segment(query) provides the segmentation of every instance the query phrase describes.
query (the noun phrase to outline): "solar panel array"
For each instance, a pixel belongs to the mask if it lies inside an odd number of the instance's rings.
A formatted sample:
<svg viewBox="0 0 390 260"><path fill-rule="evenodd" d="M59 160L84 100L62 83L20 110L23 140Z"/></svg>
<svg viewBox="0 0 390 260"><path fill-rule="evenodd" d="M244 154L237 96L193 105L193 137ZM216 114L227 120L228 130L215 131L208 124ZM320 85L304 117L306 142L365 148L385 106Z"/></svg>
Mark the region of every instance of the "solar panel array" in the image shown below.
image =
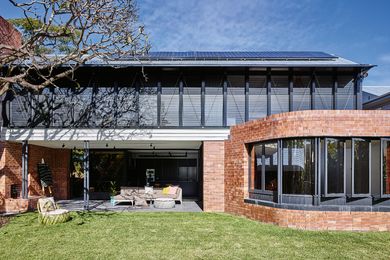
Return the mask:
<svg viewBox="0 0 390 260"><path fill-rule="evenodd" d="M275 59L280 60L287 59L305 59L303 60L312 59L334 59L338 57L322 52L294 51L266 51L260 52L226 51L188 51L186 52L149 52L146 56L138 57L142 59L161 60L242 60L251 59L255 60L268 59Z"/></svg>

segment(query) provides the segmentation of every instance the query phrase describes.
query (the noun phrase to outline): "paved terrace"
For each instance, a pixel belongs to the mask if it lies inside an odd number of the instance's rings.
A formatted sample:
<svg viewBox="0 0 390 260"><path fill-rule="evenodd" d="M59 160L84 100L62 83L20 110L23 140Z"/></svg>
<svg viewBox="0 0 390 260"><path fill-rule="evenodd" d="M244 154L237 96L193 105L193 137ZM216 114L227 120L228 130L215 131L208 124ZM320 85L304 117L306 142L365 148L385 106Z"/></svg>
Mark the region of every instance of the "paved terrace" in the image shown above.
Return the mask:
<svg viewBox="0 0 390 260"><path fill-rule="evenodd" d="M111 205L110 201L106 200L89 200L89 206L91 211L104 211L127 212L202 212L202 210L196 201L192 200L183 200L183 204L176 204L174 208L170 209L160 209L154 208L153 204L150 204L146 207L134 207L130 204L123 203L113 206ZM72 211L82 211L84 203L82 199L78 200L61 200L57 201L60 207Z"/></svg>

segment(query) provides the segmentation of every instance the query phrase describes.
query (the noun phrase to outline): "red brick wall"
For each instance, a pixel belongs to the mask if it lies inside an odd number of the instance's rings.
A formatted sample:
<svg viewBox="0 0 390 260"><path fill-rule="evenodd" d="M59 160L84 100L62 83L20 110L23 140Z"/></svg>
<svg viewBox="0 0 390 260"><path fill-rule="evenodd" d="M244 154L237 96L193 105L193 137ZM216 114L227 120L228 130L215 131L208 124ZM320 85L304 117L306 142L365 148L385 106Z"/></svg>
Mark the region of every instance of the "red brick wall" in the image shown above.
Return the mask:
<svg viewBox="0 0 390 260"><path fill-rule="evenodd" d="M387 176L386 183L386 188L385 192L386 194L390 194L390 146L387 146L387 150L385 151L386 155L386 169L385 167L386 171L386 178Z"/></svg>
<svg viewBox="0 0 390 260"><path fill-rule="evenodd" d="M248 158L245 143L271 139L290 137L319 136L346 136L371 137L390 136L390 111L341 111L337 110L331 111L300 111L273 115L263 119L251 121L231 128L230 139L225 142L225 211L229 213L246 216L250 218L270 223L274 223L282 226L309 229L354 230L390 230L390 212L327 212L280 209L244 203L244 198L248 198L248 174L247 170Z"/></svg>
<svg viewBox="0 0 390 260"><path fill-rule="evenodd" d="M0 44L3 44L11 46L17 47L21 46L22 42L22 37L19 31L16 30L13 26L13 25L8 22L0 16ZM0 50L0 55L2 51L3 50Z"/></svg>
<svg viewBox="0 0 390 260"><path fill-rule="evenodd" d="M220 212L224 211L224 153L225 153L223 141L204 141L203 144L203 210L213 212Z"/></svg>
<svg viewBox="0 0 390 260"><path fill-rule="evenodd" d="M29 184L29 196L39 196L43 195L38 176L37 169L37 164L41 161L42 157L52 170L54 186L53 189L53 195L58 199L67 199L69 196L69 175L70 153L70 149L55 149L33 145L29 145L29 158L28 165L29 174L28 178ZM22 147L20 143L8 142L0 142L0 152L1 156L0 163L0 192L5 199L10 203L12 202L11 195L11 185L14 184L18 185L19 191L21 191L21 167ZM16 204L21 203L24 205L22 201L15 202ZM19 192L19 198L21 195Z"/></svg>

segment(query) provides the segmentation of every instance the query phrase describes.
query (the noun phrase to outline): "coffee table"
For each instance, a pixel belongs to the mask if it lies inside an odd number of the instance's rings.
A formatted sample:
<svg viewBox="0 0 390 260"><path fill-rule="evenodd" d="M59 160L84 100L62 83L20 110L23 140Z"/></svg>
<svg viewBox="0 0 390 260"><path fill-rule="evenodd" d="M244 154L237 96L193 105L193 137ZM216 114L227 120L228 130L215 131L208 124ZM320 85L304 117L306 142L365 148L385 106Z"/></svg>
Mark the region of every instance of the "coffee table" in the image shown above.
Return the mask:
<svg viewBox="0 0 390 260"><path fill-rule="evenodd" d="M174 208L175 206L175 200L171 198L156 198L154 201L154 207L156 208L165 209Z"/></svg>

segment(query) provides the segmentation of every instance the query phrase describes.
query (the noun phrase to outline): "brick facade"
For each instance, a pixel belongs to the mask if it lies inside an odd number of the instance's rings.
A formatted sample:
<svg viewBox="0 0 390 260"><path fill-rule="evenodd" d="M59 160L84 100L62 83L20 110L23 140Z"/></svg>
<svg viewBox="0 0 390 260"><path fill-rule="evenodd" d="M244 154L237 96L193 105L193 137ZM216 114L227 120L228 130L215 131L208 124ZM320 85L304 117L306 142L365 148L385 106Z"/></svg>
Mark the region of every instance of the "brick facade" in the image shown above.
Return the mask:
<svg viewBox="0 0 390 260"><path fill-rule="evenodd" d="M224 211L224 153L225 153L223 141L204 141L203 144L203 210L206 211L216 212L220 212Z"/></svg>
<svg viewBox="0 0 390 260"><path fill-rule="evenodd" d="M41 161L42 157L52 170L54 186L53 189L53 195L58 199L65 199L69 198L69 177L70 155L70 149L55 149L33 145L29 145L29 155L28 168L29 172L28 179L28 184L29 196L32 199L26 200L21 199L22 155L22 146L20 143L8 142L0 142L0 151L1 155L0 164L0 192L3 198L2 207L0 204L0 211L22 211L35 206L33 202L36 197L44 195L41 188L37 171L37 164ZM11 199L11 185L16 185L17 191L17 198Z"/></svg>
<svg viewBox="0 0 390 260"><path fill-rule="evenodd" d="M14 28L12 24L11 24L2 17L0 15L0 44L9 45L9 46L18 47L22 45L22 37L20 32ZM0 50L0 55L2 51L3 52L5 51L1 50Z"/></svg>
<svg viewBox="0 0 390 260"><path fill-rule="evenodd" d="M229 213L246 216L250 218L287 227L316 230L390 230L390 212L348 212L291 210L281 209L244 203L244 199L248 197L248 158L245 143L279 138L294 137L341 136L370 137L383 137L390 136L390 111L352 111L329 110L325 111L301 111L277 114L263 119L252 121L232 127L230 139L225 142L225 211Z"/></svg>

